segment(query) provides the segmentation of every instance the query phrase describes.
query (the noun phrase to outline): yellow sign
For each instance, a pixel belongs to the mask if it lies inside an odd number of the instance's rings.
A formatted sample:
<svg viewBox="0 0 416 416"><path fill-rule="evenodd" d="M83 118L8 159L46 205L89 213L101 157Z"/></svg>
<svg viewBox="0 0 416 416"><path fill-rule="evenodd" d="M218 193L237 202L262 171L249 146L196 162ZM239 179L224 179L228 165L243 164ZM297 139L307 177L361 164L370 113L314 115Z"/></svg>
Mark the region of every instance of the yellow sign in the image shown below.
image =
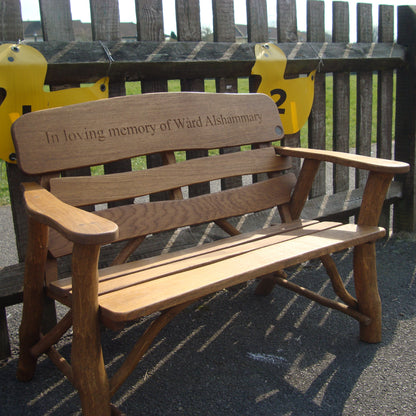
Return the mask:
<svg viewBox="0 0 416 416"><path fill-rule="evenodd" d="M44 84L47 68L47 62L43 55L34 48L23 44L2 44L0 48L0 158L8 162L15 162L15 152L11 137L10 128L13 122L24 113L50 108L105 98L108 98L108 77L102 78L90 87L72 88L49 92L44 91Z"/></svg>
<svg viewBox="0 0 416 416"><path fill-rule="evenodd" d="M271 43L257 44L255 48L256 62L252 69L252 74L261 76L262 80L257 92L267 94L274 100L279 111L285 134L292 134L298 132L308 118L313 104L315 71L312 71L307 77L303 77L288 79L284 78L287 60L283 51L275 45Z"/></svg>

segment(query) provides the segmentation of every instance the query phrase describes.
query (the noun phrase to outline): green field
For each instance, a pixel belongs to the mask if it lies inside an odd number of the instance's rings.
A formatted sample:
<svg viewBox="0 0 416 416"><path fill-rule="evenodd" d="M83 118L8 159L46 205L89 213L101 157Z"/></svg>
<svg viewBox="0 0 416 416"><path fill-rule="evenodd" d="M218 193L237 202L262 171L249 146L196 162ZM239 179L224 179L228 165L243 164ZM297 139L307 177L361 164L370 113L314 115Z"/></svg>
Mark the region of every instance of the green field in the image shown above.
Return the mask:
<svg viewBox="0 0 416 416"><path fill-rule="evenodd" d="M326 141L328 150L332 147L333 121L332 112L333 90L333 80L332 76L328 76L326 82ZM350 81L350 146L355 148L356 103L356 76L351 74ZM0 160L0 205L6 205L10 203L8 188L6 167L4 162ZM373 114L372 141L376 143L377 119L377 75L373 76ZM140 82L128 82L126 85L126 91L128 95L137 94L141 94L141 87ZM248 78L242 78L238 80L238 91L244 93L248 92ZM307 123L301 130L301 145L306 147L308 142ZM180 80L169 80L168 85L169 91L180 91ZM209 79L205 81L205 91L210 92L215 92L215 80ZM138 158L133 161L133 169L139 169L143 168L145 163L143 158ZM102 171L102 168L97 168L92 172L99 175ZM393 118L394 116L394 107L393 109ZM393 97L393 104L395 102Z"/></svg>

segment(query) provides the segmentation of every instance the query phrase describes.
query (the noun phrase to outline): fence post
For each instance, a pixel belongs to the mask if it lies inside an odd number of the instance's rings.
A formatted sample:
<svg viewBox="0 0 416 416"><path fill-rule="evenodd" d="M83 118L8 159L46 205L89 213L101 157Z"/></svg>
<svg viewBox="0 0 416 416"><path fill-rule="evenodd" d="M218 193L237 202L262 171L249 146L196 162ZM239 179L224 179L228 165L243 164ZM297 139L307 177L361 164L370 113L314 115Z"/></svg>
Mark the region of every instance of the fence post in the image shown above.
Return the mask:
<svg viewBox="0 0 416 416"><path fill-rule="evenodd" d="M409 163L411 167L410 172L406 175L402 175L398 178L403 184L403 197L396 205L394 211L394 219L393 228L394 232L403 231L416 232L416 195L415 191L416 181L415 173L416 151L415 145L416 133L416 96L415 92L416 86L416 6L399 6L398 11L398 44L402 45L408 48L407 53L407 65L397 70L396 105L395 158Z"/></svg>

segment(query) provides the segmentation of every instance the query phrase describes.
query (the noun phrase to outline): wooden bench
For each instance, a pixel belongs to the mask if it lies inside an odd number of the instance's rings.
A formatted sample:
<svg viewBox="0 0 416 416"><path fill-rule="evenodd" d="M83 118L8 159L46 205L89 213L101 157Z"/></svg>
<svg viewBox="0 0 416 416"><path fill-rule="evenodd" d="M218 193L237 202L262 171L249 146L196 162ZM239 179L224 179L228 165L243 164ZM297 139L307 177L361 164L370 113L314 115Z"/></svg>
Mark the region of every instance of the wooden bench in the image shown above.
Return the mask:
<svg viewBox="0 0 416 416"><path fill-rule="evenodd" d="M33 376L38 356L46 352L79 391L84 414L103 415L118 412L110 403L110 399L134 368L161 329L190 303L219 290L253 279L259 279L257 293L266 295L276 283L294 290L351 316L360 322L360 338L367 342L379 342L381 338L381 308L376 275L375 241L384 236L385 231L377 226L385 195L395 174L407 172L409 166L405 163L326 151L271 146L284 136L276 105L266 95L254 94L161 93L116 98L27 114L16 121L12 130L19 166L27 174L39 176L39 182L23 184L29 222L29 238L25 270L23 315L20 336L19 380L30 380ZM321 160L370 170L357 224L300 220L301 212ZM149 234L210 222L214 222L231 236L210 243L131 262L126 262ZM116 374L109 380L105 372L100 337L100 328L121 329L124 324L155 313L155 319L135 345ZM342 302L331 300L295 285L285 276L283 269L313 259L321 260ZM78 177L60 174L75 168L82 168L160 152L164 166L130 172ZM182 191L186 186L241 175L257 175L254 183L223 191L184 199ZM227 219L277 207L282 222L253 232L240 233ZM354 247L355 298L346 291L330 253ZM45 295L70 307L69 311L49 333L41 333L42 311ZM176 162L177 151L218 149L243 145L243 151ZM110 267L98 269L100 248L121 240L126 242ZM53 346L72 325L73 329L71 366ZM72 254L72 277L56 280L56 258ZM132 200L167 190L172 199L159 201ZM298 178L290 172L292 156L305 159ZM109 203L93 213L77 208Z"/></svg>

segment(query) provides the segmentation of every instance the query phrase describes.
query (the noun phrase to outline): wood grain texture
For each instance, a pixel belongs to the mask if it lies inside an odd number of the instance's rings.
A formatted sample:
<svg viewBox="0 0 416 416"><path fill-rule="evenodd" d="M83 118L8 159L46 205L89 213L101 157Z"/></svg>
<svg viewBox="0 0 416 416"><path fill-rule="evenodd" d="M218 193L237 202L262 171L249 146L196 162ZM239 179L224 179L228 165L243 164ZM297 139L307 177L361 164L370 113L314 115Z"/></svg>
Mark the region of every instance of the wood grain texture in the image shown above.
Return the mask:
<svg viewBox="0 0 416 416"><path fill-rule="evenodd" d="M344 225L337 228L296 239L284 244L266 247L204 266L197 269L181 272L125 289L118 293L109 293L100 297L100 305L104 315L114 320L128 320L179 304L245 281L279 270L288 266L355 245L376 239L384 234L383 230L376 228L358 228L353 225ZM199 279L194 279L197 271ZM139 307L138 302L142 303Z"/></svg>
<svg viewBox="0 0 416 416"><path fill-rule="evenodd" d="M114 322L133 319L160 309L167 308L248 279L254 278L311 258L322 256L347 247L380 238L384 233L382 229L375 227L359 227L352 225L342 225L334 223L316 223L288 233L270 234L247 240L245 236L233 237L238 245L230 245L230 239L224 240L224 247L219 241L209 247L181 253L176 257L173 253L158 265L145 260L127 265L111 267L108 275L101 273L99 291L101 295L99 299L106 320ZM66 279L53 283L49 290L59 298L67 297L67 302L71 303L71 279ZM197 273L198 279L192 277Z"/></svg>
<svg viewBox="0 0 416 416"><path fill-rule="evenodd" d="M127 42L109 41L104 43L109 49L114 59L111 68L111 77L131 81L178 79L196 79L226 77L245 77L250 75L255 62L254 43L212 42L167 42L142 40L137 42ZM358 44L345 42L331 43L278 43L288 58L286 75L294 75L308 73L316 68L321 63L321 72L363 71L375 71L383 69L394 69L405 65L405 49L402 45L377 43ZM99 42L29 42L27 44L40 51L48 62L48 70L45 83L56 85L95 82L108 73L108 57ZM226 51L233 51L232 55Z"/></svg>
<svg viewBox="0 0 416 416"><path fill-rule="evenodd" d="M326 149L326 75L320 72L322 69L322 64L318 62L318 70L315 76L314 99L310 115L308 119L308 148ZM324 3L320 1L307 1L307 42L325 42L325 36ZM326 172L325 165L321 164L316 175L316 177L311 189L310 195L312 198L326 194Z"/></svg>
<svg viewBox="0 0 416 416"><path fill-rule="evenodd" d="M120 32L120 26L119 7L118 0L90 0L91 20L92 36L93 40L112 41L121 39Z"/></svg>
<svg viewBox="0 0 416 416"><path fill-rule="evenodd" d="M24 37L21 9L20 0L0 0L0 40L5 41L17 42L19 39L23 39Z"/></svg>
<svg viewBox="0 0 416 416"><path fill-rule="evenodd" d="M62 202L46 190L35 183L23 183L26 205L29 217L58 230L71 241L86 244L103 244L111 242L118 237L118 229L117 225L105 219L88 212L73 207Z"/></svg>
<svg viewBox="0 0 416 416"><path fill-rule="evenodd" d="M181 271L194 269L218 261L233 257L260 248L283 242L306 235L311 234L340 225L341 224L333 222L319 223L315 221L306 222L300 221L295 221L284 226L273 226L267 229L239 235L223 240L213 242L197 248L183 250L173 253L158 256L150 261L146 259L127 264L100 270L99 278L99 294L101 295L163 277ZM49 292L59 298L71 295L72 278L65 278L51 283L48 288Z"/></svg>
<svg viewBox="0 0 416 416"><path fill-rule="evenodd" d="M98 274L97 270L100 247L93 245L79 245L74 245L72 266L73 274L73 288L74 298L72 306L73 326L73 338L71 352L72 372L75 385L79 393L84 414L93 416L97 414L111 416L110 402L109 383L104 365L100 336L100 326L98 296Z"/></svg>
<svg viewBox="0 0 416 416"><path fill-rule="evenodd" d="M48 227L29 218L29 233L28 252L25 263L24 286L24 292L22 320L19 332L20 347L17 374L17 378L22 381L29 381L33 376L35 371L37 358L31 355L30 350L39 339L40 335L44 296L44 282L45 264L47 253Z"/></svg>
<svg viewBox="0 0 416 416"><path fill-rule="evenodd" d="M43 41L74 41L75 39L72 22L72 18L69 0L40 0L39 3L43 35Z"/></svg>
<svg viewBox="0 0 416 416"><path fill-rule="evenodd" d="M356 128L356 145L358 154L371 156L372 128L372 113L373 91L373 73L369 71L357 73L357 106L356 115L357 119ZM373 39L373 30L372 7L370 4L357 4L357 42L371 42ZM355 180L355 186L359 187L364 185L367 177L367 173L356 169Z"/></svg>
<svg viewBox="0 0 416 416"><path fill-rule="evenodd" d="M380 296L378 290L377 279L376 260L375 243L366 243L355 247L353 256L355 289L359 307L359 311L365 314L371 318L371 323L367 325L360 324L360 340L370 343L377 343L381 341L382 333L381 323L382 319L381 310L382 310Z"/></svg>
<svg viewBox="0 0 416 416"><path fill-rule="evenodd" d="M19 118L13 125L13 136L20 166L23 171L33 173L43 173L76 167L95 165L145 154L188 149L213 149L225 146L232 146L273 141L282 138L275 131L276 126L281 126L276 106L268 96L260 94L171 93L167 94L147 94L114 98L31 113ZM160 112L161 105L165 111Z"/></svg>
<svg viewBox="0 0 416 416"><path fill-rule="evenodd" d="M80 206L143 196L153 193L178 188L185 186L234 176L268 172L276 172L290 169L291 165L289 158L276 156L273 148L265 148L256 150L189 160L156 168L116 174L87 177L70 177L51 179L51 192L62 201L71 205Z"/></svg>
<svg viewBox="0 0 416 416"><path fill-rule="evenodd" d="M204 195L184 200L158 201L145 204L137 204L133 206L123 206L95 212L97 216L105 217L119 226L119 240L128 239L133 237L194 224L197 224L240 215L269 208L289 201L291 192L295 182L294 175L288 174L259 183L212 194ZM137 222L137 218L144 219Z"/></svg>
<svg viewBox="0 0 416 416"><path fill-rule="evenodd" d="M267 4L266 0L247 0L246 4L247 12L247 28L248 42L256 42L256 43L268 41L269 36L268 31L267 8Z"/></svg>
<svg viewBox="0 0 416 416"><path fill-rule="evenodd" d="M349 129L350 107L350 74L346 72L333 74L333 113L334 117L333 124L333 151L349 152L350 128ZM333 27L332 38L333 42L349 42L349 6L347 2L333 2ZM349 169L345 166L335 165L333 172L333 187L334 193L349 189Z"/></svg>
<svg viewBox="0 0 416 416"><path fill-rule="evenodd" d="M347 153L326 150L299 148L276 147L276 152L282 155L315 159L323 161L328 161L334 163L341 164L356 168L369 170L377 172L398 174L408 172L409 166L407 163L393 160L383 159Z"/></svg>

